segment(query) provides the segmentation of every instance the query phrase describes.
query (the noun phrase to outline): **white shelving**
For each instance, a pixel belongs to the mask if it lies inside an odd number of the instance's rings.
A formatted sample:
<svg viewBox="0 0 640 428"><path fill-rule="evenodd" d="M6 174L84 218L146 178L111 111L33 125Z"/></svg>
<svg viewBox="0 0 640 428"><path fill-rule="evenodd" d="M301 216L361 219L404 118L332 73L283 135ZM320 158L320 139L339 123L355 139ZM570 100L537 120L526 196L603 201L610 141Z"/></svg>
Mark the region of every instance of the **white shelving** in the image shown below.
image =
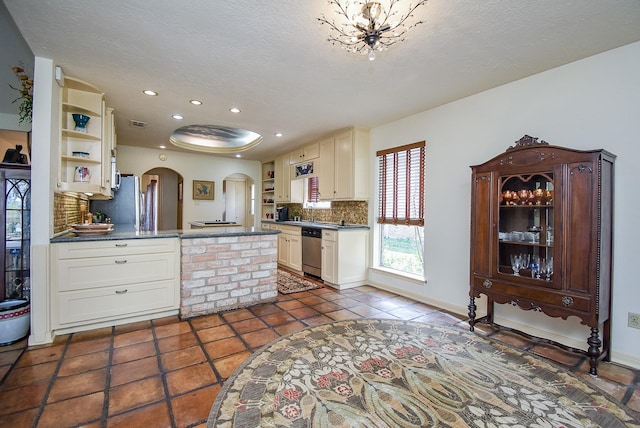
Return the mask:
<svg viewBox="0 0 640 428"><path fill-rule="evenodd" d="M103 93L96 87L88 83L72 77L66 77L64 86L61 90L60 145L60 160L58 176L58 190L68 192L74 192L98 195L111 196L110 174L108 174L111 158L104 149L105 144L112 144L105 140L105 136L111 137L105 131L105 117L106 111ZM90 117L85 132L76 129L76 125L73 118L73 114L82 114ZM89 177L80 181L76 175L77 167L85 167L89 172ZM74 152L87 153L86 157L74 155Z"/></svg>

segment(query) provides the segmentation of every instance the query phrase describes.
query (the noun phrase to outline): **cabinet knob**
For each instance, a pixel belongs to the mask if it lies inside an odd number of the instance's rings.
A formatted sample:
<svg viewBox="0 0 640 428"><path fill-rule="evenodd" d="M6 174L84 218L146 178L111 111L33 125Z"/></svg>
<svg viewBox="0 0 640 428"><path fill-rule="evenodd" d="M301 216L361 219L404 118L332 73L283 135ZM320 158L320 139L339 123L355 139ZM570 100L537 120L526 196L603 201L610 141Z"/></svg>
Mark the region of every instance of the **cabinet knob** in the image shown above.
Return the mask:
<svg viewBox="0 0 640 428"><path fill-rule="evenodd" d="M491 288L492 286L492 282L490 280L486 279L485 279L483 283L483 286L486 288Z"/></svg>
<svg viewBox="0 0 640 428"><path fill-rule="evenodd" d="M562 300L562 304L567 307L570 307L574 305L574 301L572 297L570 296L563 296L561 300Z"/></svg>

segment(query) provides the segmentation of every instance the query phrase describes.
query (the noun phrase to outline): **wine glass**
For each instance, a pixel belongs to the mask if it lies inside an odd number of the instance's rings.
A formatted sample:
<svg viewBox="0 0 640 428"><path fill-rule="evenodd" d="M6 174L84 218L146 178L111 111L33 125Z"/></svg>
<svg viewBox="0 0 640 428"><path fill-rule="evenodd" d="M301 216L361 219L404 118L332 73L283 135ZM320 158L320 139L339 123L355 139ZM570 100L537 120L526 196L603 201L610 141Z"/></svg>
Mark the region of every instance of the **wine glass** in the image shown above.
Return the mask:
<svg viewBox="0 0 640 428"><path fill-rule="evenodd" d="M530 254L520 254L521 264L520 263L520 268L523 269L529 268L530 264Z"/></svg>
<svg viewBox="0 0 640 428"><path fill-rule="evenodd" d="M531 272L531 278L539 278L540 264L540 260L539 256L533 256L531 258L530 268Z"/></svg>
<svg viewBox="0 0 640 428"><path fill-rule="evenodd" d="M510 257L511 259L511 265L513 272L514 276L519 276L519 271L521 267L521 260L520 255L513 254L512 253Z"/></svg>
<svg viewBox="0 0 640 428"><path fill-rule="evenodd" d="M547 281L551 281L551 278L553 274L554 269L553 266L553 257L550 257L547 261L545 267L544 274L545 276Z"/></svg>

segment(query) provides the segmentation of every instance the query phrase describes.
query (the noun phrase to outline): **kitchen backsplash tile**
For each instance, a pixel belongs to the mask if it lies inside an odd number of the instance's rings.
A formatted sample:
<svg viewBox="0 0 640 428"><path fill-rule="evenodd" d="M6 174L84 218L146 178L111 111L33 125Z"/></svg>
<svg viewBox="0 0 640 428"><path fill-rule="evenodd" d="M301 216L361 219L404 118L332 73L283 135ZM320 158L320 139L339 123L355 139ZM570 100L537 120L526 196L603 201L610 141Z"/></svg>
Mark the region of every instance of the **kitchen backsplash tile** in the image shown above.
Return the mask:
<svg viewBox="0 0 640 428"><path fill-rule="evenodd" d="M314 219L318 221L339 223L343 219L345 223L366 225L368 222L368 201L332 201L331 205L331 209L315 209L313 215ZM289 210L289 217L293 218L294 212L299 212L304 222L312 219L312 209L303 209L301 204L291 203L293 204L277 204L288 206Z"/></svg>
<svg viewBox="0 0 640 428"><path fill-rule="evenodd" d="M88 206L88 200L80 196L64 193L54 193L54 234L69 229L69 225L80 223L80 206Z"/></svg>

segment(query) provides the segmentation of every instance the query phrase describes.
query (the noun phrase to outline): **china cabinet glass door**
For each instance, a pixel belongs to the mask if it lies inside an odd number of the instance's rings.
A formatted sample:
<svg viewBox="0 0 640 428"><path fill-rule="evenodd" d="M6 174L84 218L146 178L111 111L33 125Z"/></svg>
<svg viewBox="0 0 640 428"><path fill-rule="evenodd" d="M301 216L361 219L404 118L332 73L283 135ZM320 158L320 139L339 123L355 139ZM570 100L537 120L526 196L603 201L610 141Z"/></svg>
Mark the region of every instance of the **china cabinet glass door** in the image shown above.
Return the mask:
<svg viewBox="0 0 640 428"><path fill-rule="evenodd" d="M497 273L525 277L536 281L538 285L553 287L554 259L554 176L550 171L545 173L510 175L500 177L500 199L498 239L499 243Z"/></svg>
<svg viewBox="0 0 640 428"><path fill-rule="evenodd" d="M30 204L31 194L30 171L7 169L1 172L2 183L4 188L4 200L2 204L2 213L4 217L4 244L5 253L2 262L4 274L4 291L0 300L7 299L24 298L29 299L30 275L30 227L31 219Z"/></svg>

